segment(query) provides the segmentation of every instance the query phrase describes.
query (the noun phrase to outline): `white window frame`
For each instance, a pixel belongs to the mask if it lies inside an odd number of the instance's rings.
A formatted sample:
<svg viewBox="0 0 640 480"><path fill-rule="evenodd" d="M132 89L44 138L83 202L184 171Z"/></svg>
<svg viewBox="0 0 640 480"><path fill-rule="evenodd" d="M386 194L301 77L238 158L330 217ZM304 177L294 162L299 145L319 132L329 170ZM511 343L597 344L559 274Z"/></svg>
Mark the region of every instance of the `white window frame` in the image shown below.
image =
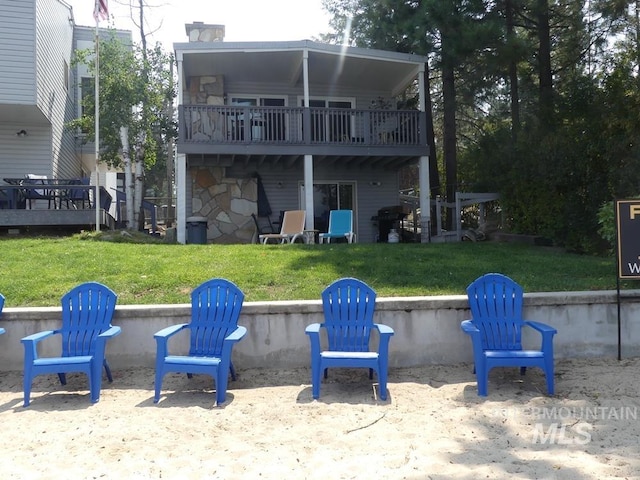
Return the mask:
<svg viewBox="0 0 640 480"><path fill-rule="evenodd" d="M328 106L328 102L339 102L350 103L351 107L350 109L354 110L356 106L356 97L345 97L323 96L310 96L309 101L324 101L325 105L324 108L334 108ZM355 131L355 117L352 115L350 121L351 123L350 127L352 136ZM325 137L326 139L330 138L329 131L329 122L325 122ZM297 102L299 106L304 106L304 96L299 95ZM300 123L298 132L301 139L303 138L302 123Z"/></svg>

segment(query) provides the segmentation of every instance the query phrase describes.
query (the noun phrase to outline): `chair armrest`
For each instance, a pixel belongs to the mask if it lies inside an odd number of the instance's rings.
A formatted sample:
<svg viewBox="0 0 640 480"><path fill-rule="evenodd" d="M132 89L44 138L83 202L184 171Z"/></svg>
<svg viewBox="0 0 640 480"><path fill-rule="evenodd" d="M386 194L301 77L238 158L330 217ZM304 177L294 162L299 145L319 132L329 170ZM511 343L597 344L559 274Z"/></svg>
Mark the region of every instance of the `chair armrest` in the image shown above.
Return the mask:
<svg viewBox="0 0 640 480"><path fill-rule="evenodd" d="M479 329L475 326L471 320L465 320L461 322L461 329L462 329L464 333L471 335L478 334L480 333Z"/></svg>
<svg viewBox="0 0 640 480"><path fill-rule="evenodd" d="M105 338L106 339L111 338L120 334L121 332L121 327L119 326L111 326L109 329L99 335L99 337Z"/></svg>
<svg viewBox="0 0 640 480"><path fill-rule="evenodd" d="M377 329L381 336L385 335L389 335L390 336L394 335L394 331L393 328L383 324L373 324L373 327Z"/></svg>
<svg viewBox="0 0 640 480"><path fill-rule="evenodd" d="M247 331L246 327L242 326L237 326L237 328L223 340L226 342L233 342L233 343L237 342L242 339L245 335Z"/></svg>
<svg viewBox="0 0 640 480"><path fill-rule="evenodd" d="M474 363L477 365L480 360L482 354L484 350L482 344L481 331L473 324L472 320L465 320L461 322L461 328L463 332L467 334L471 337L473 352L474 359Z"/></svg>
<svg viewBox="0 0 640 480"><path fill-rule="evenodd" d="M325 325L321 323L314 323L306 326L305 332L309 337L311 349L311 359L319 357L321 349L320 342L320 330Z"/></svg>
<svg viewBox="0 0 640 480"><path fill-rule="evenodd" d="M305 332L308 335L319 334L320 328L321 328L323 324L319 323L313 323L315 324L311 324L306 327Z"/></svg>
<svg viewBox="0 0 640 480"><path fill-rule="evenodd" d="M49 330L45 331L42 331L28 336L21 339L22 344L31 343L36 343L44 339L57 333L59 333L53 330Z"/></svg>
<svg viewBox="0 0 640 480"><path fill-rule="evenodd" d="M373 328L377 329L380 337L378 349L379 357L384 359L385 363L388 358L388 352L390 339L394 332L392 328L386 325L382 324L373 324Z"/></svg>
<svg viewBox="0 0 640 480"><path fill-rule="evenodd" d="M526 325L538 331L542 335L541 348L540 346L541 351L546 352L552 357L553 355L553 338L557 331L556 329L550 326L540 322L530 321L524 321L524 325Z"/></svg>
<svg viewBox="0 0 640 480"><path fill-rule="evenodd" d="M223 362L230 361L232 349L235 344L243 338L247 331L246 327L242 326L237 326L235 330L224 339L222 346L222 353L221 357Z"/></svg>
<svg viewBox="0 0 640 480"><path fill-rule="evenodd" d="M546 324L539 322L534 321L530 321L526 320L528 321L524 321L524 324L529 326L533 328L543 334L549 334L553 335L557 333L556 329Z"/></svg>
<svg viewBox="0 0 640 480"><path fill-rule="evenodd" d="M111 338L120 334L121 332L121 326L111 326L111 327L97 336L96 340L95 357L99 359L104 359L105 355L106 346L106 342Z"/></svg>
<svg viewBox="0 0 640 480"><path fill-rule="evenodd" d="M46 331L42 331L28 336L21 339L22 344L23 343L25 351L24 350L25 365L32 364L34 360L38 358L37 345L38 343L46 338L54 335L58 333L57 331L53 330L48 330Z"/></svg>
<svg viewBox="0 0 640 480"><path fill-rule="evenodd" d="M168 342L169 338L185 328L188 328L189 323L184 323L167 327L157 332L154 336L157 345L156 352L156 359L164 359L168 354Z"/></svg>
<svg viewBox="0 0 640 480"><path fill-rule="evenodd" d="M182 324L179 324L167 327L159 331L154 334L154 338L157 340L161 340L161 339L170 337L188 326L187 322Z"/></svg>

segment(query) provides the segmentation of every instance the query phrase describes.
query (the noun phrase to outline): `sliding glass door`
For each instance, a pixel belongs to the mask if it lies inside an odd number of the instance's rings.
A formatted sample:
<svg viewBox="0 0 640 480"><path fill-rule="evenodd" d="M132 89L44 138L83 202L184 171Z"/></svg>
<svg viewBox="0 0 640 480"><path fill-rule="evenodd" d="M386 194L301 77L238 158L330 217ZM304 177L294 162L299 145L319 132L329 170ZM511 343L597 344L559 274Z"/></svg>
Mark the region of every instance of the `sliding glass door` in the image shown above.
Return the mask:
<svg viewBox="0 0 640 480"><path fill-rule="evenodd" d="M316 182L313 186L314 210L314 227L321 232L326 232L328 228L329 213L331 210L344 209L348 209L354 211L354 222L355 224L357 219L355 202L356 194L355 190L356 186L355 182ZM305 189L304 184L300 184L300 203L305 210ZM354 225L354 230L357 230L356 225Z"/></svg>

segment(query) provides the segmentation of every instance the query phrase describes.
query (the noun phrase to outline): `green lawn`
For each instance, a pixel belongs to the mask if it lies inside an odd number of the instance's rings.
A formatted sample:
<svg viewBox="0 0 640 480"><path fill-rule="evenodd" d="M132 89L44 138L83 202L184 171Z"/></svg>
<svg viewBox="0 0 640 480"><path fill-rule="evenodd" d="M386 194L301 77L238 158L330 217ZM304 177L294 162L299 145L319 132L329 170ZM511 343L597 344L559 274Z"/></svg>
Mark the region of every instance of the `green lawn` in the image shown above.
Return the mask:
<svg viewBox="0 0 640 480"><path fill-rule="evenodd" d="M118 304L189 303L191 289L208 278L222 277L232 280L246 293L245 301L318 299L323 288L335 279L345 276L357 277L370 284L380 297L455 294L463 294L466 286L477 277L488 272L503 272L522 285L526 292L559 291L607 290L616 288L615 259L567 254L552 248L490 242L434 244L230 245L179 245L160 243L120 243L101 241L80 235L72 237L40 238L0 237L0 291L6 298L6 306L58 306L61 295L80 282L96 281L106 284L119 295ZM636 282L626 282L622 288L636 288Z"/></svg>

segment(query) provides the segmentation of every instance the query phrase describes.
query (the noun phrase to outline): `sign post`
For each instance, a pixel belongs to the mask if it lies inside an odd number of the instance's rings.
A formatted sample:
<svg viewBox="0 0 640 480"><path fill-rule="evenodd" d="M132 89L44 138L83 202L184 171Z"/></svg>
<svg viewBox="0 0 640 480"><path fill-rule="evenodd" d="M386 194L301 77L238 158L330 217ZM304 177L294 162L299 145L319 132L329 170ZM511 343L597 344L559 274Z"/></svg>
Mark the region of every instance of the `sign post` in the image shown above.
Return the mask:
<svg viewBox="0 0 640 480"><path fill-rule="evenodd" d="M615 203L615 213L617 232L617 304L618 326L618 360L621 360L621 317L620 294L620 279L640 279L640 199L633 200L617 200Z"/></svg>

